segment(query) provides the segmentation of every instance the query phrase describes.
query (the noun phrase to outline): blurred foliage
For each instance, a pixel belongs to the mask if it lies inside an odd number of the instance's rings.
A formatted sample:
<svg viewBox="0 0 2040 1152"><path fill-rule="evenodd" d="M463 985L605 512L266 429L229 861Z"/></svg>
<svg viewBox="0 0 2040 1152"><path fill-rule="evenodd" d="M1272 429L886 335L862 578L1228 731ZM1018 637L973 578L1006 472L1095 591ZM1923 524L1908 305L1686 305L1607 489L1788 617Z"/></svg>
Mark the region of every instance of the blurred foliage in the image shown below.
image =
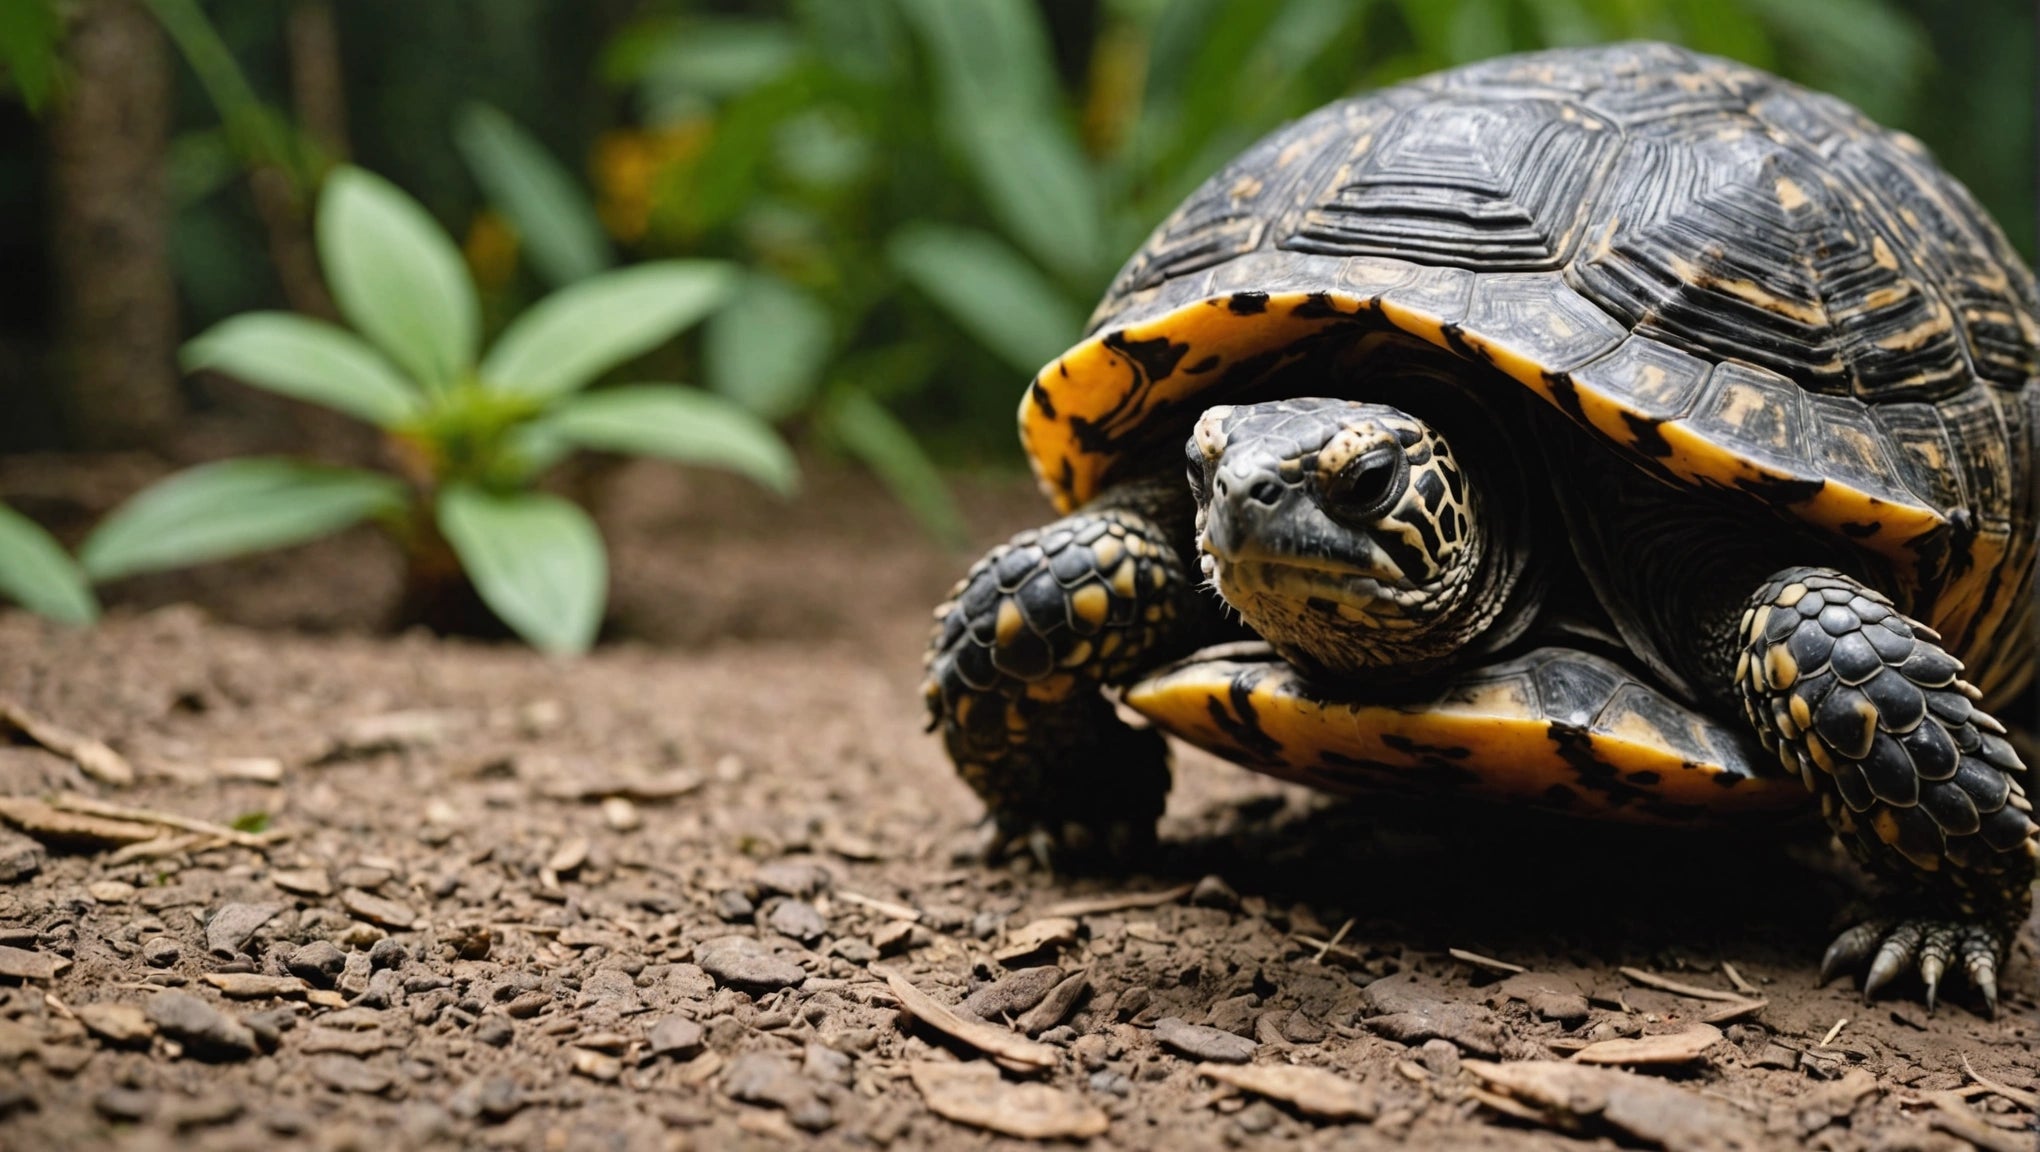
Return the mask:
<svg viewBox="0 0 2040 1152"><path fill-rule="evenodd" d="M57 84L60 67L59 47L62 35L62 22L56 0L0 0L0 63L7 85L16 92L32 111L40 111L48 101Z"/></svg>
<svg viewBox="0 0 2040 1152"><path fill-rule="evenodd" d="M730 469L785 495L797 481L793 456L766 423L723 397L674 384L644 383L586 391L598 378L639 359L727 303L736 274L716 261L664 260L592 274L545 297L516 317L483 354L478 296L457 248L422 206L382 178L346 165L326 178L315 222L319 256L333 300L353 330L289 312L248 312L223 321L185 346L186 368L226 373L256 387L326 407L379 427L393 442L403 475L270 458L219 460L172 475L136 495L98 526L80 550L83 571L98 582L301 543L371 519L388 524L408 547L416 602L445 601L417 585L460 570L498 620L541 649L575 653L593 642L607 598L607 553L592 521L573 503L534 488L543 473L578 448L635 454ZM8 537L0 520L0 590L7 590Z"/></svg>
<svg viewBox="0 0 2040 1152"><path fill-rule="evenodd" d="M2033 252L2033 10L2015 0L1231 0L434 0L346 0L336 4L353 157L409 188L454 231L481 289L482 327L495 331L538 294L631 260L712 257L744 267L736 303L655 361L662 375L696 380L814 443L866 461L932 526L952 532L956 521L930 460L1019 466L1011 419L1023 379L1072 340L1115 268L1165 213L1206 175L1274 125L1340 96L1500 52L1635 37L1663 38L1745 60L1849 99L1880 120L1916 133L1980 196L2024 252ZM258 212L238 172L256 162L287 168L310 191L327 162L291 128L287 18L295 0L150 0L195 68L180 102L175 267L193 329L280 299ZM0 16L0 56L24 91L62 82L19 63L18 44L47 43L52 25L24 36L12 16ZM54 0L0 0L0 12L44 11ZM196 11L210 19L211 40L183 18Z"/></svg>

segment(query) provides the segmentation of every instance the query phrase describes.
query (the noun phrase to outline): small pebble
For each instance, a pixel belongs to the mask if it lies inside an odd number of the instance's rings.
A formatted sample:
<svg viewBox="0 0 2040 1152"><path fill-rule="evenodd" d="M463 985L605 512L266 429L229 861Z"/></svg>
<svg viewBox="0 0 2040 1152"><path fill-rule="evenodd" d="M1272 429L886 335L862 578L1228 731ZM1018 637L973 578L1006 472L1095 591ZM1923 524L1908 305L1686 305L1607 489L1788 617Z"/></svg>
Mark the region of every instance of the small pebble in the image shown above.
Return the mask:
<svg viewBox="0 0 2040 1152"><path fill-rule="evenodd" d="M257 904L235 902L222 905L206 923L206 936L208 951L216 957L231 958L241 953L257 929L284 910L284 905L275 903Z"/></svg>
<svg viewBox="0 0 2040 1152"><path fill-rule="evenodd" d="M755 905L742 891L730 887L716 892L714 899L715 911L720 918L727 922L741 923L750 921L755 914Z"/></svg>
<svg viewBox="0 0 2040 1152"><path fill-rule="evenodd" d="M1215 875L1206 875L1197 882L1189 897L1190 903L1197 906L1229 910L1238 908L1240 896L1222 877Z"/></svg>
<svg viewBox="0 0 2040 1152"><path fill-rule="evenodd" d="M0 828L0 883L17 883L33 877L42 870L45 859L45 849L39 841L9 829Z"/></svg>
<svg viewBox="0 0 2040 1152"><path fill-rule="evenodd" d="M679 1016L667 1016L653 1027L650 1036L650 1046L654 1056L666 1056L681 1060L691 1059L703 1050L705 1034L701 1025L695 1021Z"/></svg>
<svg viewBox="0 0 2040 1152"><path fill-rule="evenodd" d="M165 936L158 936L150 939L143 944L142 955L145 963L156 968L167 968L177 963L181 956L181 947L176 939Z"/></svg>
<svg viewBox="0 0 2040 1152"><path fill-rule="evenodd" d="M258 1046L254 1032L238 1018L218 1010L194 995L175 991L155 993L145 1006L146 1017L162 1033L183 1044L187 1052L202 1058L228 1060L243 1059L257 1054Z"/></svg>
<svg viewBox="0 0 2040 1152"><path fill-rule="evenodd" d="M1186 1056L1223 1063L1244 1063L1251 1060L1258 1046L1253 1040L1221 1029L1190 1024L1178 1017L1170 1016L1157 1021L1154 1030L1155 1039L1164 1046Z"/></svg>
<svg viewBox="0 0 2040 1152"><path fill-rule="evenodd" d="M724 936L705 941L695 949L696 962L720 983L749 991L765 991L798 985L807 978L806 970L791 960L773 953L758 941L745 936Z"/></svg>
<svg viewBox="0 0 2040 1152"><path fill-rule="evenodd" d="M802 900L788 899L776 904L767 916L766 925L773 930L808 945L817 942L828 932L827 920L811 905Z"/></svg>
<svg viewBox="0 0 2040 1152"><path fill-rule="evenodd" d="M93 1109L108 1120L120 1123L138 1123L148 1120L156 1111L159 1101L156 1093L145 1089L110 1087L95 1095L92 1100Z"/></svg>
<svg viewBox="0 0 2040 1152"><path fill-rule="evenodd" d="M346 965L346 954L329 940L316 940L293 950L285 959L285 968L293 974L322 987L329 987Z"/></svg>
<svg viewBox="0 0 2040 1152"><path fill-rule="evenodd" d="M831 886L832 880L830 873L821 865L813 861L796 859L779 859L760 865L754 877L757 886L763 893L783 895L799 899L808 899Z"/></svg>
<svg viewBox="0 0 2040 1152"><path fill-rule="evenodd" d="M515 1024L507 1015L491 1013L481 1017L474 1030L475 1040L493 1047L502 1048L510 1044L515 1037Z"/></svg>
<svg viewBox="0 0 2040 1152"><path fill-rule="evenodd" d="M374 944L369 951L369 960L372 969L396 968L408 962L410 958L408 951L402 944L393 938L385 937Z"/></svg>
<svg viewBox="0 0 2040 1152"><path fill-rule="evenodd" d="M1441 1079L1452 1079L1458 1075L1461 1067L1460 1049L1449 1041L1435 1038L1422 1043L1417 1053L1417 1061Z"/></svg>

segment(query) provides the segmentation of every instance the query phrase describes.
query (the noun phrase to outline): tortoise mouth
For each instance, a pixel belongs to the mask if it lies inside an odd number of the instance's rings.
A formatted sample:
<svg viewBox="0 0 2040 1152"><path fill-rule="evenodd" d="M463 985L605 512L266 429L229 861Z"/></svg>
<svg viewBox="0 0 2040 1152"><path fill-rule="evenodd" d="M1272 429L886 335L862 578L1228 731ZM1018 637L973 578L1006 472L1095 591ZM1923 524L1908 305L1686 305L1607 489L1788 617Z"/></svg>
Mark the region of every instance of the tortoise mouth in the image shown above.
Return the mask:
<svg viewBox="0 0 2040 1152"><path fill-rule="evenodd" d="M1417 591L1339 561L1299 557L1294 559L1257 556L1232 560L1218 559L1213 578L1225 598L1252 614L1254 607L1278 601L1308 611L1340 615L1349 613L1370 616L1402 616L1404 608L1417 599Z"/></svg>

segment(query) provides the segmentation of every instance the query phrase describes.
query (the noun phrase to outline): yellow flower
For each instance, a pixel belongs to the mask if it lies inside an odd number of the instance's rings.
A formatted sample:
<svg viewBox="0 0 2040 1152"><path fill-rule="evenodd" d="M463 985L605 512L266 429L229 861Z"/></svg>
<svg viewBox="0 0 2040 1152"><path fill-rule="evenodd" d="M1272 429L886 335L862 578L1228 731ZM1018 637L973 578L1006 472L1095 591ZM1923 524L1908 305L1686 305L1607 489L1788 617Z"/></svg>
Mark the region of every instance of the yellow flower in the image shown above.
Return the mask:
<svg viewBox="0 0 2040 1152"><path fill-rule="evenodd" d="M665 176L673 169L699 158L713 133L713 122L703 116L652 129L617 129L603 133L596 142L590 165L598 197L597 212L607 232L618 241L628 244L643 238L650 224L654 197Z"/></svg>
<svg viewBox="0 0 2040 1152"><path fill-rule="evenodd" d="M463 245L463 253L472 275L480 288L489 291L500 289L509 284L516 271L520 243L518 235L507 219L493 209L483 208L471 220Z"/></svg>

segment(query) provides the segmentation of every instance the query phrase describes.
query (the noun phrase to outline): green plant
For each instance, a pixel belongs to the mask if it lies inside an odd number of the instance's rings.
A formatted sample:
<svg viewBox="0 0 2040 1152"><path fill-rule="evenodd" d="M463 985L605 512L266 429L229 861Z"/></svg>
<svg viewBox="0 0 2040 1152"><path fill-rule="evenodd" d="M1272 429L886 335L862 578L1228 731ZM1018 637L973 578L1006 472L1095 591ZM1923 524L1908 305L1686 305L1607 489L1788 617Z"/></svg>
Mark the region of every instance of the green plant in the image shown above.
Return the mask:
<svg viewBox="0 0 2040 1152"><path fill-rule="evenodd" d="M793 456L769 426L742 408L706 391L661 382L585 390L602 375L664 344L726 303L736 277L726 265L703 261L657 261L592 276L544 298L509 324L485 355L478 355L480 320L475 289L451 241L419 204L389 183L361 169L341 166L329 175L315 215L317 246L335 304L355 331L289 313L249 313L226 320L188 343L182 356L187 370L216 370L274 392L331 408L384 429L396 449L401 475L270 458L229 460L200 466L165 479L116 510L85 542L79 560L95 582L298 543L371 519L386 524L406 543L415 588L467 575L488 610L526 640L547 651L579 652L593 641L606 599L606 556L598 531L580 507L533 487L547 470L577 448L621 452L729 469L784 494L797 482ZM428 586L420 603L446 602Z"/></svg>
<svg viewBox="0 0 2040 1152"><path fill-rule="evenodd" d="M82 571L57 541L33 521L0 504L0 595L35 613L69 624L90 624L98 616L98 606Z"/></svg>

